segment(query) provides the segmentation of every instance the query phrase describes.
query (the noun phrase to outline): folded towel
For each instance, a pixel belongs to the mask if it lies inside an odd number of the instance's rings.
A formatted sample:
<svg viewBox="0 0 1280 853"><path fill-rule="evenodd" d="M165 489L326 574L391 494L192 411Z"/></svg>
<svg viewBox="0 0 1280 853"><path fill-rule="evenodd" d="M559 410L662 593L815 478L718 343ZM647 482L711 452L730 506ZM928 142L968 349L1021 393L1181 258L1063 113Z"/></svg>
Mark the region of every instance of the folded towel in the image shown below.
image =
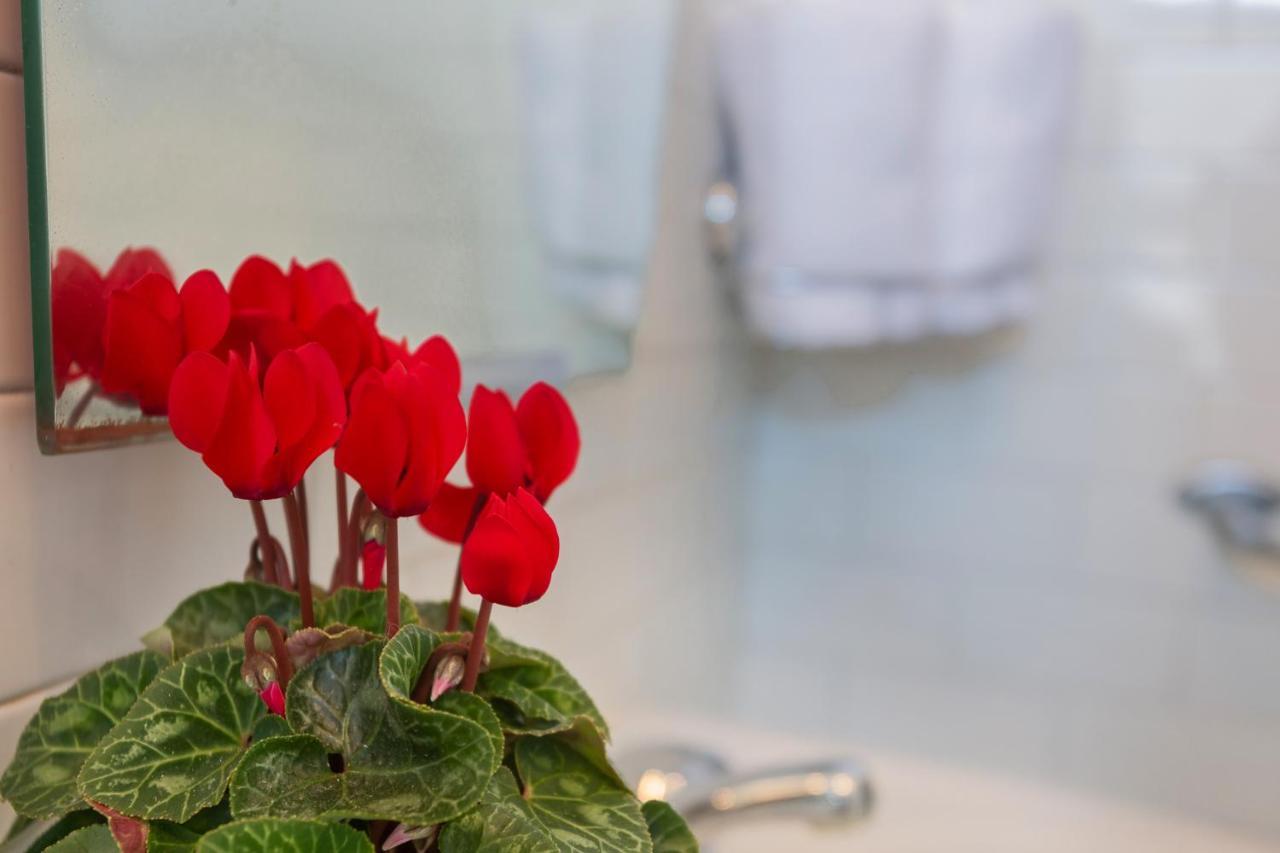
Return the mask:
<svg viewBox="0 0 1280 853"><path fill-rule="evenodd" d="M608 322L629 327L638 313L639 293L654 227L663 110L673 4L667 0L649 1L589 10L530 6L519 30L523 130L533 218L557 285ZM591 282L597 276L603 293L597 295ZM636 294L625 293L628 275Z"/></svg>
<svg viewBox="0 0 1280 853"><path fill-rule="evenodd" d="M1045 5L1016 0L795 0L738 5L724 11L714 27L718 83L739 200L739 266L747 317L757 331L789 346L860 345L932 334L969 334L1026 316L1032 303L1027 275L1043 239L1071 107L1078 40L1070 17Z"/></svg>

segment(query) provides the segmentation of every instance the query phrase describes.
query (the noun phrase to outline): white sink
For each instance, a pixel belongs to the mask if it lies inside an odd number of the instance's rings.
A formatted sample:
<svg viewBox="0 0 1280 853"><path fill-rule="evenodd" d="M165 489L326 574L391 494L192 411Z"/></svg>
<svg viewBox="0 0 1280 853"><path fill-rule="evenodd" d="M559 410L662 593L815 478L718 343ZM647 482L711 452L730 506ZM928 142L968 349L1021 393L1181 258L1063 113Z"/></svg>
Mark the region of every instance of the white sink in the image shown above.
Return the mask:
<svg viewBox="0 0 1280 853"><path fill-rule="evenodd" d="M749 820L698 833L705 849L718 853L747 853L784 850L790 853L940 853L1166 853L1275 853L1276 846L1174 815L1084 795L1038 782L960 768L887 753L869 753L850 746L783 737L706 718L673 717L656 714L616 715L617 753L651 744L688 744L723 756L736 771L842 757L854 758L869 770L877 799L873 815L859 825L821 829L793 820Z"/></svg>

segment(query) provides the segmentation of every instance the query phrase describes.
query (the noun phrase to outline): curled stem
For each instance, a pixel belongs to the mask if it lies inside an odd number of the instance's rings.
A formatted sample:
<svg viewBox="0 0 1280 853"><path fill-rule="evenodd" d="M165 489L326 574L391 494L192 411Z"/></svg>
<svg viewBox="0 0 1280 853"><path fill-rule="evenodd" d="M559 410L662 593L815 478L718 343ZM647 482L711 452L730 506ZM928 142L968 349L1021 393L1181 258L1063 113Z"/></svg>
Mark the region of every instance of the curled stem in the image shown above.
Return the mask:
<svg viewBox="0 0 1280 853"><path fill-rule="evenodd" d="M262 502L257 500L251 500L250 505L255 525L260 556L263 562L264 572L264 579L267 583L277 585L287 589L290 585L287 570L282 573L277 564L277 552L274 541L271 536Z"/></svg>
<svg viewBox="0 0 1280 853"><path fill-rule="evenodd" d="M283 496L284 507L289 529L290 544L293 553L294 573L301 600L301 615L303 628L314 627L315 623L312 596L312 588L309 572L309 559L308 548L297 498L292 491Z"/></svg>
<svg viewBox="0 0 1280 853"><path fill-rule="evenodd" d="M269 615L259 615L254 617L247 623L244 634L244 645L246 660L259 653L256 647L255 637L259 630L265 630L272 645L272 656L275 664L276 676L282 690L286 688L293 674L292 662L288 653L283 630Z"/></svg>
<svg viewBox="0 0 1280 853"><path fill-rule="evenodd" d="M389 639L395 636L399 629L400 605L399 586L398 518L393 516L388 518L385 530L386 564L386 621L387 625L386 634Z"/></svg>
<svg viewBox="0 0 1280 853"><path fill-rule="evenodd" d="M463 586L461 558L460 552L455 572L455 576L445 628L446 633L458 630L460 620L461 600ZM465 544L478 521L489 496L483 492L479 492L461 537L461 546Z"/></svg>
<svg viewBox="0 0 1280 853"><path fill-rule="evenodd" d="M489 600L484 599L479 610L468 651L465 674L461 686L462 691L470 693L474 691L485 652L485 644L491 612L493 605Z"/></svg>

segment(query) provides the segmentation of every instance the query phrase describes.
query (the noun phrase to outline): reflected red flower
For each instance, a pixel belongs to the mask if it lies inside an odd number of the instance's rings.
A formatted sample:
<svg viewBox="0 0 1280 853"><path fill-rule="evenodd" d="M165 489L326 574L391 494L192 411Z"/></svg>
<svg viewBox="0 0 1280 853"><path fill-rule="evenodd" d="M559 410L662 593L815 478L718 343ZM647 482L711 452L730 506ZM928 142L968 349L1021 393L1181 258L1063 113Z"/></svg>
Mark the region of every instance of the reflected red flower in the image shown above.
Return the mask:
<svg viewBox="0 0 1280 853"><path fill-rule="evenodd" d="M541 504L530 492L522 488L504 499L492 494L462 550L459 564L467 590L490 602L510 607L518 607L537 601L545 594L558 560L559 540L555 525Z"/></svg>
<svg viewBox="0 0 1280 853"><path fill-rule="evenodd" d="M233 351L225 361L202 351L187 356L174 373L169 395L169 421L179 442L201 454L206 465L220 477L235 496L255 501L281 497L295 487L313 461L336 442L346 420L346 404L337 374L329 355L317 344L309 344L279 353L262 378L254 352L247 362Z"/></svg>
<svg viewBox="0 0 1280 853"><path fill-rule="evenodd" d="M208 271L200 271L188 278L180 292L168 277L159 273L148 273L132 284L112 291L108 300L106 322L102 337L104 354L100 383L104 393L134 399L144 414L161 416L167 412L170 381L178 364L186 353L212 350L220 343L227 328L230 312L228 296L216 275Z"/></svg>
<svg viewBox="0 0 1280 853"><path fill-rule="evenodd" d="M577 423L569 406L561 394L548 384L539 382L525 392L515 407L505 393L478 385L471 399L466 467L472 486L465 488L448 485L420 520L424 528L447 541L462 542L475 503L487 494L509 495L519 488L527 488L544 504L574 470L580 450L580 438Z"/></svg>
<svg viewBox="0 0 1280 853"><path fill-rule="evenodd" d="M72 249L64 248L58 251L51 274L51 320L53 336L53 367L57 390L60 394L66 383L82 376L97 378L101 373L104 355L102 338L106 320L108 298L111 292L133 284L150 272L173 278L170 269L158 252L149 248L126 248L116 259L105 277L93 263Z"/></svg>
<svg viewBox="0 0 1280 853"><path fill-rule="evenodd" d="M369 369L354 383L350 395L350 417L334 458L338 468L355 479L373 504L388 517L401 517L423 513L461 454L466 442L466 420L460 403L437 371L426 364L406 365L398 361L385 371Z"/></svg>

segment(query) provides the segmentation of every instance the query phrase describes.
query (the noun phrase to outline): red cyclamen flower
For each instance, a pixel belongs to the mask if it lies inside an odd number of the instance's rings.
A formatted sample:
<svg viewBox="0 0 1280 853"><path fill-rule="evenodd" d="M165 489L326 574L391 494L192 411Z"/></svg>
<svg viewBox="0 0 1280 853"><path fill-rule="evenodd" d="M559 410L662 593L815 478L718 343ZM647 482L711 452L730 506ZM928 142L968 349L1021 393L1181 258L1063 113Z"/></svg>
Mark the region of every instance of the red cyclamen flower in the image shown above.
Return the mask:
<svg viewBox="0 0 1280 853"><path fill-rule="evenodd" d="M559 556L559 538L554 523L539 501L525 489L518 489L514 495L503 498L491 495L472 532L463 546L460 559L462 578L468 590L490 602L510 607L519 607L536 601L545 594Z"/></svg>
<svg viewBox="0 0 1280 853"><path fill-rule="evenodd" d="M529 488L538 500L545 503L574 470L580 450L579 430L571 409L561 394L548 384L540 382L530 387L514 407L505 393L478 385L471 399L466 467L473 487L463 488L447 485L420 521L427 530L448 541L461 542L468 520L477 500L484 494L509 495L519 488Z"/></svg>
<svg viewBox="0 0 1280 853"><path fill-rule="evenodd" d="M123 250L105 276L90 262L74 250L59 249L51 274L51 306L53 341L53 365L58 394L68 381L84 376L96 378L100 375L104 356L102 338L107 316L107 299L113 291L132 284L145 275L154 272L172 278L169 267L156 251L148 248Z"/></svg>
<svg viewBox="0 0 1280 853"><path fill-rule="evenodd" d="M311 463L337 441L346 419L346 404L333 362L321 346L309 344L279 353L260 382L256 357L251 353L248 363L233 351L225 362L207 353L192 353L176 369L170 389L169 418L174 435L187 447L201 454L205 464L219 476L237 498L263 500L282 497L296 486Z"/></svg>
<svg viewBox="0 0 1280 853"><path fill-rule="evenodd" d="M167 413L170 379L184 355L191 352L212 350L221 342L230 318L230 303L226 292L214 272L202 271L190 276L179 291L168 276L158 273L149 273L130 285L114 290L108 298L105 329L102 337L104 356L100 379L105 394L133 398L146 415L162 415Z"/></svg>
<svg viewBox="0 0 1280 853"><path fill-rule="evenodd" d="M259 692L259 696L267 707L270 713L283 717L285 714L285 697L284 692L278 681L272 681L268 686Z"/></svg>
<svg viewBox="0 0 1280 853"><path fill-rule="evenodd" d="M409 351L407 339L399 342L383 337L383 356L386 367L398 361L408 366L420 363L427 364L439 371L451 393L456 396L461 392L461 366L458 357L451 344L443 336L437 335L427 339L415 350Z"/></svg>
<svg viewBox="0 0 1280 853"><path fill-rule="evenodd" d="M252 256L244 261L233 276L230 287L232 318L229 346L245 355L250 347L255 348L268 367L278 353L311 342L320 344L331 356L345 390L369 366L383 367L383 343L376 326L376 312L367 312L357 301L345 274L336 262L325 259L307 267L293 261L287 274L267 258Z"/></svg>
<svg viewBox="0 0 1280 853"><path fill-rule="evenodd" d="M350 419L335 454L335 465L358 482L373 505L388 517L402 517L423 512L460 456L466 442L466 420L460 403L438 371L425 364L409 365L397 362L384 372L370 368L353 385L350 396Z"/></svg>

